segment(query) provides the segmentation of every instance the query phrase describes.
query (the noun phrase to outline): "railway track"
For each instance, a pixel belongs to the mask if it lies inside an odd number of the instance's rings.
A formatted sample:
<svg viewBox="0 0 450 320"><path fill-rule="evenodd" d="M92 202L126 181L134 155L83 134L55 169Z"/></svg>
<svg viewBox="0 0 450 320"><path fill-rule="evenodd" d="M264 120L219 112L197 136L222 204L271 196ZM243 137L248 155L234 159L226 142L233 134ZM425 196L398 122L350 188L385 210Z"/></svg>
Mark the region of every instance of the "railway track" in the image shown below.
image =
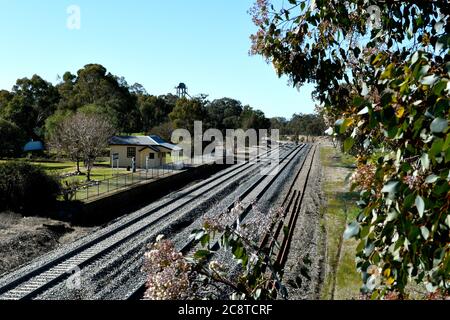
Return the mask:
<svg viewBox="0 0 450 320"><path fill-rule="evenodd" d="M267 253L266 260L271 259L276 267L280 270L284 270L289 254L291 242L296 229L297 224L308 185L315 155L317 151L317 147L312 147L302 160L285 196L281 199L279 199L281 203L280 207L284 209L282 213L282 218L270 227L266 233L262 236L259 242L259 251ZM224 263L224 257L222 252L217 258L219 244L216 240L211 247L212 253L207 257L207 261L214 259L218 260ZM232 275L239 269L239 264L232 259L230 254L226 254L229 256L225 263L227 267L229 274ZM244 203L243 210L239 218L241 224L245 224L249 214L251 213L252 207L249 203ZM182 249L183 254L190 254L194 252L193 240ZM270 186L270 184L255 197L259 200L264 193ZM235 221L228 227L233 228L237 227ZM200 249L199 245L196 249ZM140 292L144 292L143 288ZM280 274L283 275L284 271Z"/></svg>
<svg viewBox="0 0 450 320"><path fill-rule="evenodd" d="M76 269L81 270L102 257L106 256L119 246L124 246L132 239L138 236L153 225L164 224L166 219L175 213L180 211L189 204L207 199L214 189L220 190L237 183L245 176L266 165L266 158L277 150L272 150L242 164L233 166L198 184L175 193L164 199L150 205L119 220L107 227L57 252L45 256L31 264L20 269L0 279L0 299L32 299L43 295L46 291L65 281L70 275L70 271ZM293 154L297 154L304 146L293 149L282 145L280 152L286 154L283 160ZM258 179L258 184L263 181Z"/></svg>
<svg viewBox="0 0 450 320"><path fill-rule="evenodd" d="M232 209L236 201L240 201L242 207L242 211L238 219L243 223L245 223L245 218L252 208L252 204L258 201L274 183L279 177L279 176L283 171L296 157L302 150L306 155L303 159L300 169L296 175L293 183L294 184L305 164L306 159L311 147L302 144L297 153L291 154L283 159L278 170L275 174L261 177L249 187L236 199L228 205L225 211ZM179 249L184 255L188 255L194 252L195 249L199 249L198 241L191 238ZM145 280L142 280L140 285L132 292L128 298L133 299L141 299L145 290ZM213 238L211 249L213 252L219 248L219 243L217 239L221 237L219 235L215 238L215 242ZM289 192L286 198L290 197L293 188L293 184L290 187ZM236 222L233 222L230 228L236 228ZM214 252L207 258L212 259L214 255Z"/></svg>
<svg viewBox="0 0 450 320"><path fill-rule="evenodd" d="M253 191L259 188L263 188L267 189L268 185L261 182L266 176L258 178L249 185L236 196L228 197L230 198L227 205L227 209L231 208L237 200L243 201ZM197 227L191 225L185 228L184 233L178 234L171 239L174 241L178 250L185 252L191 248L191 246L195 245L192 240L185 242L189 237L190 232ZM123 298L128 299L141 299L145 290L145 275L144 275L138 279L132 289L125 293ZM290 163L299 153L306 150L306 145L301 145L300 147L283 156L280 165L283 169L286 163ZM181 239L181 244L177 244L176 238ZM277 174L273 177L269 180L273 180L279 175ZM139 254L140 257L144 256L142 251ZM131 262L131 268L135 267ZM159 233L168 234L165 232L161 232ZM134 273L136 273L135 269Z"/></svg>

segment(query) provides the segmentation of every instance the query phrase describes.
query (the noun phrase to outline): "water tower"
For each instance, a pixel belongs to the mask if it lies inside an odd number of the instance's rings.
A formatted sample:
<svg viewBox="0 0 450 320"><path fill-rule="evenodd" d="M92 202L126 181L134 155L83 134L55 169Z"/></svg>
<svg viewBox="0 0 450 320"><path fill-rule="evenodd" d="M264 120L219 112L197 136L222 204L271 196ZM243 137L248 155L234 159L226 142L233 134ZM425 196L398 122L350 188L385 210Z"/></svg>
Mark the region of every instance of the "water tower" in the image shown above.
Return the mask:
<svg viewBox="0 0 450 320"><path fill-rule="evenodd" d="M185 83L181 83L175 88L177 93L178 97L182 98L186 98L184 97L188 96L190 97L187 90L189 90L188 89Z"/></svg>

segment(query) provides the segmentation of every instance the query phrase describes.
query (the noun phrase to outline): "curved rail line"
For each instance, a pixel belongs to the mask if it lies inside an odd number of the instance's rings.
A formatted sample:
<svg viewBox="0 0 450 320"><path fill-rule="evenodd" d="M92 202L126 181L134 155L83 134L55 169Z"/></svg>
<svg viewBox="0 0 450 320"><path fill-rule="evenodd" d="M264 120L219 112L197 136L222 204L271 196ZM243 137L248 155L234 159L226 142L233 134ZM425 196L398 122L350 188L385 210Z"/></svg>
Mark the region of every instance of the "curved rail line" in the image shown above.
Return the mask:
<svg viewBox="0 0 450 320"><path fill-rule="evenodd" d="M0 299L30 299L65 279L69 276L68 271L76 267L81 268L89 264L99 257L143 231L150 225L160 222L165 218L182 207L198 198L210 189L215 188L244 174L250 170L255 170L254 166L259 163L264 165L264 157L269 155L276 150L273 149L267 152L239 165L234 166L216 175L177 194L173 198L158 202L142 209L98 232L93 238L86 241L79 241L69 250L50 259L39 266L27 271L20 269L15 272L13 276L7 275L0 288ZM158 212L165 210L169 206L175 206L166 212L155 217ZM299 149L295 148L292 152Z"/></svg>
<svg viewBox="0 0 450 320"><path fill-rule="evenodd" d="M278 170L274 175L264 175L259 178L241 193L237 200L243 202L243 210L240 215L240 221L243 221L252 208L252 203L261 199L261 198L289 164L292 162L301 151L306 151L305 160L307 157L310 150L310 146L304 144L294 150L282 159L281 164L280 162L281 167L273 168L267 173L270 173L275 170ZM142 282L134 291L130 293L129 299L139 299L142 297L145 290L145 282ZM190 238L180 250L183 254L187 254L200 242ZM216 239L211 247L213 251L218 249L219 245L218 241ZM227 210L232 209L235 204L235 202L228 204ZM230 226L232 227L236 227L236 221ZM305 161L304 159L302 165L303 166ZM213 253L209 256L212 257Z"/></svg>
<svg viewBox="0 0 450 320"><path fill-rule="evenodd" d="M285 265L289 254L290 245L294 234L297 221L299 216L309 180L315 155L317 151L317 147L314 147L307 169L305 178L301 182L301 186L296 188L295 186L298 182L299 177L303 170L308 157L305 157L300 169L293 180L288 192L283 201L282 206L284 208L282 219L275 224L267 231L259 245L259 251L265 251L267 255L266 262L270 257L275 256L275 264L280 270L284 270ZM285 231L281 237L281 231L285 226ZM277 244L279 239L281 244ZM267 269L264 267L263 272Z"/></svg>

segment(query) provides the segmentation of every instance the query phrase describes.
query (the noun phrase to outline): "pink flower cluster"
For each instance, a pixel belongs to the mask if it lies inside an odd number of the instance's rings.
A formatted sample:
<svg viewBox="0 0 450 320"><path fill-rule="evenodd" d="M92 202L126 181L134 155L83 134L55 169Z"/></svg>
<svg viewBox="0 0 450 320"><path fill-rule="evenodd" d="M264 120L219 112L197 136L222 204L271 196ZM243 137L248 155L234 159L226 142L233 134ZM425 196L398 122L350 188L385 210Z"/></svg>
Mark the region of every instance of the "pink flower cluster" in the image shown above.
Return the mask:
<svg viewBox="0 0 450 320"><path fill-rule="evenodd" d="M164 239L160 236L155 243L149 246L149 251L145 253L144 259L144 265L142 270L148 274L147 281L147 289L145 293L145 299L154 300L173 300L182 299L187 296L190 286L190 281L191 265L186 261L181 253L176 251L172 242Z"/></svg>
<svg viewBox="0 0 450 320"><path fill-rule="evenodd" d="M372 164L367 164L363 165L358 165L358 167L351 177L351 181L357 185L358 190L369 190L372 188L374 180L375 180L375 175L376 167Z"/></svg>
<svg viewBox="0 0 450 320"><path fill-rule="evenodd" d="M421 189L424 182L424 178L422 176L416 175L406 175L403 180L406 185L407 185L409 189L414 190L419 190Z"/></svg>

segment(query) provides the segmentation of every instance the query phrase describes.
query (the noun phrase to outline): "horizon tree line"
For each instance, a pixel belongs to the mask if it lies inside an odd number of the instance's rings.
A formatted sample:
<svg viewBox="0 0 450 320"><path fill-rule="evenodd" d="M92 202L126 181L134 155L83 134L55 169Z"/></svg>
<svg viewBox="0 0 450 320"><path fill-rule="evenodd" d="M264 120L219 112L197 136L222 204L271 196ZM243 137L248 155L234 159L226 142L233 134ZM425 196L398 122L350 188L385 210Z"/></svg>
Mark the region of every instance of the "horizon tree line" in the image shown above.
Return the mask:
<svg viewBox="0 0 450 320"><path fill-rule="evenodd" d="M205 128L230 129L267 129L271 128L280 129L282 135L293 134L319 135L323 133L320 116L296 114L291 120L280 118L268 119L263 112L232 98L223 98L209 101L204 93L189 99L181 98L171 93L157 96L148 93L140 83L129 85L124 78L113 75L101 64L87 64L75 74L67 71L55 86L38 75L34 75L30 78L22 78L17 80L11 91L0 89L0 134L2 138L0 142L0 157L16 157L21 155L23 146L29 139L45 141L47 146L65 120L78 113L99 115L112 126L114 134L153 133L169 140L174 129L183 128L193 131L193 121L202 121Z"/></svg>

